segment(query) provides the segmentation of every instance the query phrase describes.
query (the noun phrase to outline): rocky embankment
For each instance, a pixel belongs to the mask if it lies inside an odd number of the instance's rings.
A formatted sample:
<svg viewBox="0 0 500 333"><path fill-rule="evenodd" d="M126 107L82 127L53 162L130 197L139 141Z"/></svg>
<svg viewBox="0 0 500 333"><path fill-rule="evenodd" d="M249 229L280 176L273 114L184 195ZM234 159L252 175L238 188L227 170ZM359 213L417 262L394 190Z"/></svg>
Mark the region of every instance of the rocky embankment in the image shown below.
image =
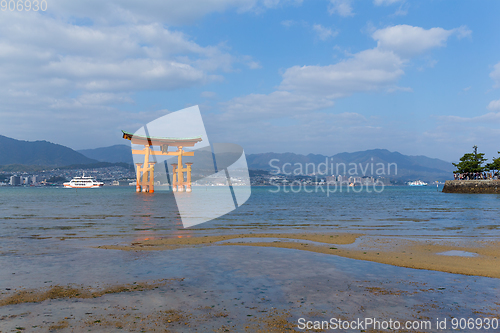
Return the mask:
<svg viewBox="0 0 500 333"><path fill-rule="evenodd" d="M452 180L450 181L446 181L444 186L442 192L449 193L477 193L496 194L500 194L500 180Z"/></svg>

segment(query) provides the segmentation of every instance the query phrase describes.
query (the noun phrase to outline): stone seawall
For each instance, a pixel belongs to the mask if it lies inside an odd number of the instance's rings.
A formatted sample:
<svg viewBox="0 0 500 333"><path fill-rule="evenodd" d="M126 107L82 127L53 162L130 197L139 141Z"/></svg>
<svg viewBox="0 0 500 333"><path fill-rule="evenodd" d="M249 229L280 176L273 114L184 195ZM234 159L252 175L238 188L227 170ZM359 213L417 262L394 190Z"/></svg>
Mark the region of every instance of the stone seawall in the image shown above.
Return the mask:
<svg viewBox="0 0 500 333"><path fill-rule="evenodd" d="M496 194L500 194L500 180L452 180L450 181L446 181L444 186L442 192L449 193L477 193Z"/></svg>

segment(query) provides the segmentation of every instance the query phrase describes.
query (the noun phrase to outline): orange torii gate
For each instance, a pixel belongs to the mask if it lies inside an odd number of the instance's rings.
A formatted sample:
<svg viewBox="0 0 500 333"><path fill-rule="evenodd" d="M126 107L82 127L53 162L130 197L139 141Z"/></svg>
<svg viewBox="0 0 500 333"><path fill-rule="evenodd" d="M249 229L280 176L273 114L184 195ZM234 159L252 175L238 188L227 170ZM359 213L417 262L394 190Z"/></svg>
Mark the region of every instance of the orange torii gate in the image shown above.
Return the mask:
<svg viewBox="0 0 500 333"><path fill-rule="evenodd" d="M187 163L185 168L182 163L182 156L194 156L194 152L185 152L182 147L192 147L203 139L201 137L185 138L172 138L150 137L136 135L122 130L124 139L130 140L132 144L144 145L144 149L140 150L136 149L132 149L132 154L140 154L144 155L144 163L136 163L136 192L154 192L154 166L155 162L150 162L148 158L152 155L178 156L178 163L172 164L173 168L172 190L181 192L185 190L191 192L191 167L192 163ZM169 146L177 147L177 151L168 151ZM158 146L162 149L159 151L151 149L154 146ZM186 173L186 180L183 174Z"/></svg>

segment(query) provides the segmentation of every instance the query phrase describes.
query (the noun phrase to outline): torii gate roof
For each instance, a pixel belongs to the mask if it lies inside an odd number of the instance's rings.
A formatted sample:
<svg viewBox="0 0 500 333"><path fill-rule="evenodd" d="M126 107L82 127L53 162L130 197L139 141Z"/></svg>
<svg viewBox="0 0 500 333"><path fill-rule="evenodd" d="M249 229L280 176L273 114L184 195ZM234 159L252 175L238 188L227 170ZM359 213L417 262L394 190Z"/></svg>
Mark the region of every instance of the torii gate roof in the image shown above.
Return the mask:
<svg viewBox="0 0 500 333"><path fill-rule="evenodd" d="M203 139L200 137L179 138L169 137L149 137L137 135L122 130L123 134L123 138L129 140L134 144L142 145L165 146L163 145L171 146L175 146L192 147Z"/></svg>

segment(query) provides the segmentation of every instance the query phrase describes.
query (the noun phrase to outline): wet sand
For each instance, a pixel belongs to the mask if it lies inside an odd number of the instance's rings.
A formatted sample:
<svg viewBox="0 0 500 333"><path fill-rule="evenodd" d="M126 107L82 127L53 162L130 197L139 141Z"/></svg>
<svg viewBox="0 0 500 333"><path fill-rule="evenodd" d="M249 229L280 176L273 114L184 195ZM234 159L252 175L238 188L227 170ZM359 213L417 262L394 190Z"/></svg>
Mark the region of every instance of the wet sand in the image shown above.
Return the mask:
<svg viewBox="0 0 500 333"><path fill-rule="evenodd" d="M257 233L181 238L168 238L138 241L130 244L98 246L102 249L137 251L170 250L188 246L231 246L237 245L294 249L340 256L354 259L372 261L402 267L438 271L459 274L500 278L500 241L486 241L482 238L428 239L409 239L401 237L385 237L346 233L312 233L271 233L261 234ZM449 255L443 255L439 253L454 251L455 255L462 251L473 256ZM258 240L267 238L272 238L276 240L262 242ZM313 243L292 241L294 240L309 241ZM253 241L244 241L250 237Z"/></svg>
<svg viewBox="0 0 500 333"><path fill-rule="evenodd" d="M142 291L155 289L165 285L172 281L164 280L158 281L143 281L139 283L135 282L131 284L117 285L113 285L102 288L97 288L90 286L78 286L74 285L62 286L58 285L46 287L39 289L22 289L7 293L3 292L0 295L7 294L7 296L0 298L0 306L12 305L26 303L38 303L46 300L67 298L70 299L75 298L79 299L96 298L101 297L107 294Z"/></svg>
<svg viewBox="0 0 500 333"><path fill-rule="evenodd" d="M337 318L348 320L359 318L377 318L381 320L414 320L435 322L436 318L447 318L448 322L453 317L500 317L500 305L495 290L499 286L496 279L417 270L292 249L235 245L177 249L172 251L148 251L141 259L147 267L160 267L158 272L165 275L172 274L179 278L162 281L136 281L136 284L155 287L138 290L126 290L109 286L100 289L99 297L79 298L60 297L41 299L35 303L22 303L0 306L0 329L1 333L14 331L39 332L152 332L283 332L298 331L298 318L314 321L321 321ZM438 332L435 328L428 330L400 330L400 332ZM176 267L179 271L173 273L163 267ZM126 251L99 250L118 254ZM376 329L366 329L365 332L383 332ZM130 288L134 283L119 286ZM88 290L95 290L95 286L87 286ZM19 291L11 290L11 295Z"/></svg>
<svg viewBox="0 0 500 333"><path fill-rule="evenodd" d="M15 285L16 281L34 281L23 268L10 267L7 273L13 277L8 288L0 289L0 332L276 332L307 331L298 329L298 318L313 321L327 321L333 318L344 320L362 319L431 321L434 326L430 329L399 330L399 332L448 332L452 329L438 330L435 326L436 318L446 318L449 326L451 318L500 318L499 283L498 241L471 237L430 239L312 231L287 233L253 233L136 240L110 245L111 239L98 239L99 245L86 244L72 255L52 263L49 270L46 262L30 262L29 267L40 276L38 286L27 288ZM55 284L47 284L44 279L53 278L54 272L61 276ZM87 284L73 283L79 274ZM364 332L385 332L374 328L366 328ZM65 271L69 261L79 263ZM318 329L309 331L324 332L333 330ZM85 262L80 258L95 258ZM115 282L105 281L121 277Z"/></svg>

